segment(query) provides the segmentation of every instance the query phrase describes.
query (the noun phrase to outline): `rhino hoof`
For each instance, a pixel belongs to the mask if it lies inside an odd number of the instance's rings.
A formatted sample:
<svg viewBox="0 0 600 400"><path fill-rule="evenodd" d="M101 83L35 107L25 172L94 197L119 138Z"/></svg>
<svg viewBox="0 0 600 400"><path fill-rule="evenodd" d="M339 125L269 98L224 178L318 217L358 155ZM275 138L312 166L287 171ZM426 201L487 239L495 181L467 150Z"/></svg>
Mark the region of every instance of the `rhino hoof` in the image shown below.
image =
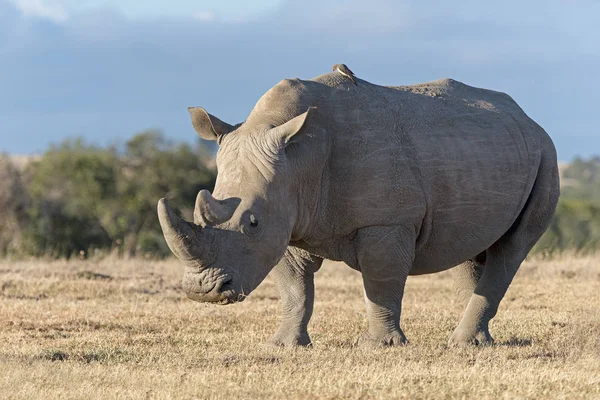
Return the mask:
<svg viewBox="0 0 600 400"><path fill-rule="evenodd" d="M451 336L448 343L449 347L456 347L479 346L489 346L493 345L494 341L488 331L480 331L475 334L465 334L461 331L455 330Z"/></svg>
<svg viewBox="0 0 600 400"><path fill-rule="evenodd" d="M287 348L300 347L312 347L311 338L306 334L302 334L284 335L277 333L266 344L271 347L283 347Z"/></svg>
<svg viewBox="0 0 600 400"><path fill-rule="evenodd" d="M394 331L396 332L389 333L383 336L374 337L368 333L363 334L358 340L356 344L360 347L385 347L400 346L409 344L409 342L406 338L402 331Z"/></svg>

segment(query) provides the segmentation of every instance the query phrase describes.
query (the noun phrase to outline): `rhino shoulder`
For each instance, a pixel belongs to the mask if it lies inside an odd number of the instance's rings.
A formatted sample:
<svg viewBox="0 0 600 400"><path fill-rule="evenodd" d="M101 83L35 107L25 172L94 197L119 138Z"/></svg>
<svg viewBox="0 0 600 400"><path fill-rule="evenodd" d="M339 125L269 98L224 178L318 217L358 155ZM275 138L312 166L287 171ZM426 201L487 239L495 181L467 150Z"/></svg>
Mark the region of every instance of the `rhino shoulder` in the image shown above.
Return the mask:
<svg viewBox="0 0 600 400"><path fill-rule="evenodd" d="M248 126L253 125L278 126L288 121L292 118L304 112L313 105L314 96L310 95L310 88L307 87L306 82L296 78L284 79L272 87L259 99L247 120Z"/></svg>
<svg viewBox="0 0 600 400"><path fill-rule="evenodd" d="M282 80L266 92L260 99L257 104L257 109L268 109L278 105L295 102L298 97L304 92L305 86L301 80L297 78L285 79Z"/></svg>
<svg viewBox="0 0 600 400"><path fill-rule="evenodd" d="M303 81L298 78L287 78L280 81L267 92L269 96L277 98L285 97L298 92L305 90L305 85Z"/></svg>

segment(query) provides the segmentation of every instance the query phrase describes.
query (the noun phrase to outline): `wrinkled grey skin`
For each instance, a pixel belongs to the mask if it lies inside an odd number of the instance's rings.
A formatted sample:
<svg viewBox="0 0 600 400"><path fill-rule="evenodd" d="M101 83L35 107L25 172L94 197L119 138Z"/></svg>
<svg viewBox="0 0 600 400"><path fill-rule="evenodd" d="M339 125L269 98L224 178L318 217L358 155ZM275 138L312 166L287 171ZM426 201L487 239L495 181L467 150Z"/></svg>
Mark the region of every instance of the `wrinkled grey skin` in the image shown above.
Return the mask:
<svg viewBox="0 0 600 400"><path fill-rule="evenodd" d="M381 345L399 345L407 341L400 327L401 302L407 276L432 273L455 267L456 287L467 307L449 342L456 344L488 344L493 342L487 327L522 261L550 223L559 195L558 170L554 145L545 131L527 116L507 94L471 87L450 79L412 86L383 88L360 79L357 87L338 74L326 74L309 81L294 79L281 81L261 98L244 124L230 126L198 108L190 108L193 125L201 137L218 141L218 177L213 195L206 191L199 192L192 224L179 218L162 199L157 208L165 237L172 251L186 266L182 286L192 300L225 304L243 300L270 272L276 281L282 297L282 323L270 342L277 345L310 345L307 325L312 313L314 294L313 274L320 268L323 259L340 260L362 273L369 326L359 343Z"/></svg>

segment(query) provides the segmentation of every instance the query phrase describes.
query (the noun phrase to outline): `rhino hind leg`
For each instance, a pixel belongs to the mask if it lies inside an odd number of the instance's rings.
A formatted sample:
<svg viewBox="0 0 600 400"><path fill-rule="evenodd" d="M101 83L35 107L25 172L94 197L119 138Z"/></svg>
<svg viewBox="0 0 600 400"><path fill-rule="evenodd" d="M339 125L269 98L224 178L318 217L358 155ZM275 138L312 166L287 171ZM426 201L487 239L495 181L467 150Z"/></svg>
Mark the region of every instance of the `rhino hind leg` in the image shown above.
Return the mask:
<svg viewBox="0 0 600 400"><path fill-rule="evenodd" d="M305 251L294 247L288 247L282 259L271 272L279 291L281 299L281 319L279 328L269 341L268 344L279 347L311 346L311 340L308 334L307 327L313 311L314 297L314 274L321 266L323 259L311 255Z"/></svg>
<svg viewBox="0 0 600 400"><path fill-rule="evenodd" d="M477 285L483 273L484 263L482 261L480 256L477 257L457 266L451 270L454 284L454 288L462 304L465 306L474 292Z"/></svg>
<svg viewBox="0 0 600 400"><path fill-rule="evenodd" d="M511 228L495 243L486 252L485 266L479 269L476 263L472 262L464 264L459 267L458 275L464 276L471 272L471 279L462 279L465 291L468 284L474 285L473 293L470 297L461 321L451 336L449 341L450 345L492 344L493 340L488 329L489 322L496 314L499 304L502 299L520 266L529 252L548 227L554 214L559 194L558 173L555 158L542 159L537 177L529 197L521 213ZM482 274L477 278L477 270Z"/></svg>

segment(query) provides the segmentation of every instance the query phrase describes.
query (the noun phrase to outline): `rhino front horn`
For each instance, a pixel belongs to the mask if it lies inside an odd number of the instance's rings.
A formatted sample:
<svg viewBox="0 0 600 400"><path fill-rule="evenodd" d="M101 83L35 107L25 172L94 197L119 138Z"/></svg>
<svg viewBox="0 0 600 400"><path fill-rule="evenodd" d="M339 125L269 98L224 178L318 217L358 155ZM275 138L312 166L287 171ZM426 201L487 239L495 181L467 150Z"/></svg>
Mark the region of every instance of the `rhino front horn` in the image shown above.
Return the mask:
<svg viewBox="0 0 600 400"><path fill-rule="evenodd" d="M204 233L202 228L197 225L190 223L179 217L171 207L166 199L163 198L158 201L157 211L160 224L166 241L171 251L182 261L199 261L202 254L202 245Z"/></svg>

